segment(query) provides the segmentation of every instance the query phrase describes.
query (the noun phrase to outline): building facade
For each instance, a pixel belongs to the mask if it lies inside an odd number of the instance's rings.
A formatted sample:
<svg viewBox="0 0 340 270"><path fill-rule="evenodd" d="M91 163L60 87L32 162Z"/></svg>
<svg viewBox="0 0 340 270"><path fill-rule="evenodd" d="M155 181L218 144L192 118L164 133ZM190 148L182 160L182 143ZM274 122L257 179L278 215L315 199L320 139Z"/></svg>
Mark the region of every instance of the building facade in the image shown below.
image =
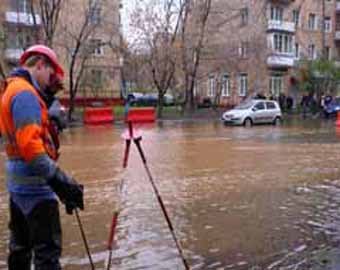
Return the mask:
<svg viewBox="0 0 340 270"><path fill-rule="evenodd" d="M120 0L96 0L90 1L74 0L72 1L62 1L58 21L51 46L55 49L62 62L66 72L66 90L64 96L68 96L68 88L72 71L73 81L79 85L77 97L111 97L119 98L121 89L121 76L122 60L120 47L122 39L120 14L121 6ZM40 13L39 1L31 0L2 0L0 7L0 48L2 52L0 61L6 72L18 64L19 57L25 48L36 43L46 43L46 23Z"/></svg>
<svg viewBox="0 0 340 270"><path fill-rule="evenodd" d="M337 62L340 58L340 2L335 0L234 0L217 0L213 2L206 35L206 41L200 69L196 91L197 99L208 98L217 100L218 104L226 106L233 106L248 97L259 94L275 98L281 94L292 96L297 103L302 93L299 92L295 74L300 60L314 60L323 56Z"/></svg>

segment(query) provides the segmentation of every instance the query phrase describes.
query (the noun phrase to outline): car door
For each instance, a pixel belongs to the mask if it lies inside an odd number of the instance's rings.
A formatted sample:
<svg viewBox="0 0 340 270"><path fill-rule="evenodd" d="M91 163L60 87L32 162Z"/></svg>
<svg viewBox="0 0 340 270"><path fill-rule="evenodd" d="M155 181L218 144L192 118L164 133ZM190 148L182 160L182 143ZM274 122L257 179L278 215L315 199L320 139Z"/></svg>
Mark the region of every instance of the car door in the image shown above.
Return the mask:
<svg viewBox="0 0 340 270"><path fill-rule="evenodd" d="M252 120L253 118L254 123L264 123L266 120L266 116L265 103L263 101L256 103L253 107L252 112L253 110L253 115Z"/></svg>
<svg viewBox="0 0 340 270"><path fill-rule="evenodd" d="M274 121L275 117L278 113L278 110L274 102L270 101L266 101L266 122L268 123L272 123Z"/></svg>

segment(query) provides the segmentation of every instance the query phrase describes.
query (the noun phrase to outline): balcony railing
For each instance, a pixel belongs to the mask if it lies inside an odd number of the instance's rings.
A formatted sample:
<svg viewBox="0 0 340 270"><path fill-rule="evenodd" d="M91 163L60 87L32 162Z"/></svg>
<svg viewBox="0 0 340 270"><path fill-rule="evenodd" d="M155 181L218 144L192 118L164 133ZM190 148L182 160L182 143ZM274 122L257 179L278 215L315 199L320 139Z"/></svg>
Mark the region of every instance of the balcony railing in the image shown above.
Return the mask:
<svg viewBox="0 0 340 270"><path fill-rule="evenodd" d="M273 54L268 56L267 61L267 65L270 67L278 67L276 68L283 67L287 67L285 68L294 67L295 57L293 53L290 54Z"/></svg>
<svg viewBox="0 0 340 270"><path fill-rule="evenodd" d="M8 60L13 61L17 61L19 60L22 53L23 53L23 49L9 48L7 49L5 49L5 59Z"/></svg>
<svg viewBox="0 0 340 270"><path fill-rule="evenodd" d="M17 12L9 11L11 12L6 12L5 16L6 20L6 22L10 23L19 24L23 24L29 26L34 26L34 20L33 15L29 13L25 13ZM41 19L40 15L36 14L35 15L35 21L36 25L41 25Z"/></svg>
<svg viewBox="0 0 340 270"><path fill-rule="evenodd" d="M295 24L294 22L282 21L272 20L268 20L268 25L267 30L270 31L278 31L289 32L294 33L295 31Z"/></svg>

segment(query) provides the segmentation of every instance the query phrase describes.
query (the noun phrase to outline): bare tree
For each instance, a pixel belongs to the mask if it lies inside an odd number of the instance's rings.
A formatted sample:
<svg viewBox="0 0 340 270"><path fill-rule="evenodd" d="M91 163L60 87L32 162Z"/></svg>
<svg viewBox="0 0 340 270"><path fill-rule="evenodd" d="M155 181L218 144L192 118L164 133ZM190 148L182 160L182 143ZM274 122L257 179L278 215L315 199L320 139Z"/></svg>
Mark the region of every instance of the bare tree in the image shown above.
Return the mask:
<svg viewBox="0 0 340 270"><path fill-rule="evenodd" d="M211 8L211 0L199 0L195 1L187 0L182 0L181 4L184 10L182 15L180 24L181 28L180 30L182 55L182 68L184 79L185 99L185 103L189 111L193 111L195 108L194 92L195 84L198 68L199 68L206 30L207 23Z"/></svg>
<svg viewBox="0 0 340 270"><path fill-rule="evenodd" d="M93 34L97 25L91 22L91 13L95 9L99 2L92 0L90 0L82 6L82 10L77 12L77 22L71 23L74 15L67 11L64 16L65 20L62 24L61 27L63 34L63 43L57 45L64 47L67 53L68 73L68 85L70 104L68 115L69 120L71 121L75 105L75 99L80 86L82 77L86 67L86 63L90 56L94 46L98 46L101 44L90 44L90 39L92 32Z"/></svg>
<svg viewBox="0 0 340 270"><path fill-rule="evenodd" d="M146 57L146 62L149 68L150 74L152 75L153 83L157 90L158 94L158 117L162 117L164 96L172 84L175 76L177 57L177 49L176 47L178 43L177 38L184 6L177 1L173 0L158 1L154 0L147 5L137 7L133 14L133 20L132 25L139 34L137 37L139 42L133 45L137 47L136 51L140 50Z"/></svg>

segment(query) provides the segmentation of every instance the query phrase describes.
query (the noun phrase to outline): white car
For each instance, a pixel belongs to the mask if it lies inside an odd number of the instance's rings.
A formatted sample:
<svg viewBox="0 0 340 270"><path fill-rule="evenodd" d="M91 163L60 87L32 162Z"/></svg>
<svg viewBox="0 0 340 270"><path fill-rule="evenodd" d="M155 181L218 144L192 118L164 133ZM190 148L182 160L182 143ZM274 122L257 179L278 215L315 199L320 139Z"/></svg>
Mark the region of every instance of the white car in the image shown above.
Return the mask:
<svg viewBox="0 0 340 270"><path fill-rule="evenodd" d="M254 99L249 101L248 101L237 106L233 109L223 113L222 118L225 124L230 124L250 126L254 124L265 124L265 123L277 125L281 123L282 119L282 113L279 105L276 101L259 99Z"/></svg>

